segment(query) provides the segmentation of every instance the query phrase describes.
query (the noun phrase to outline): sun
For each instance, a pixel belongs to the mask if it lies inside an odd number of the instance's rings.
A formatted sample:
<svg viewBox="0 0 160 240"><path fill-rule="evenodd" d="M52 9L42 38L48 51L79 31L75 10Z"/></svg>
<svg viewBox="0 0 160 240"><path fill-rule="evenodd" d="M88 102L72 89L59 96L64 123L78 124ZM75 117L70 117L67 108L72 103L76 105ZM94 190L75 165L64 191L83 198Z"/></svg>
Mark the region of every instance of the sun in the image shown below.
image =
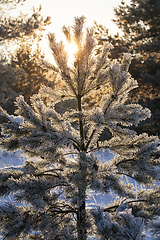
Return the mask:
<svg viewBox="0 0 160 240"><path fill-rule="evenodd" d="M68 43L66 39L63 39L63 41L64 47L68 55L68 63L69 67L71 67L74 61L74 56L75 54L78 50L76 43L73 42L69 43ZM40 46L45 55L46 60L53 64L55 64L55 61L51 50L48 43L48 39L47 38L43 38L40 43Z"/></svg>
<svg viewBox="0 0 160 240"><path fill-rule="evenodd" d="M78 50L77 45L73 42L70 43L66 42L65 44L65 48L68 54L68 64L71 65L72 65L72 64L74 60L74 56L75 54Z"/></svg>

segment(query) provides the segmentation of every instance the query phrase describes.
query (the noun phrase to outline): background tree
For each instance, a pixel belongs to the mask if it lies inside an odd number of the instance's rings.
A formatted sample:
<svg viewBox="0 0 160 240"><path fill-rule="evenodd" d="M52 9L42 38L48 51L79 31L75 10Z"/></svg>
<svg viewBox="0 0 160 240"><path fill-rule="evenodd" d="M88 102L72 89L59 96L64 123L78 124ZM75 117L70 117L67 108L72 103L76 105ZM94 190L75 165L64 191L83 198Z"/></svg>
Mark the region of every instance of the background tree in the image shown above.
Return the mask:
<svg viewBox="0 0 160 240"><path fill-rule="evenodd" d="M26 15L22 14L18 17L11 17L11 10L24 1L0 1L0 9L1 13L0 22L0 46L1 50L0 61L0 80L1 84L0 97L0 105L4 108L11 114L13 114L15 109L14 102L15 98L20 93L24 95L27 101L33 93L37 93L40 85L43 81L46 84L47 79L50 80L51 68L49 71L49 68L42 66L42 59L44 59L44 54L42 53L38 44L42 37L45 29L48 24L50 24L50 16L45 19L41 16L41 7L37 10L33 9L33 14L29 17ZM13 48L14 50L10 50Z"/></svg>
<svg viewBox="0 0 160 240"><path fill-rule="evenodd" d="M51 17L47 17L45 20L41 15L41 6L36 11L33 7L33 12L31 16L26 15L21 13L20 16L16 17L10 16L11 10L17 6L21 1L0 1L0 9L1 13L0 22L0 41L4 43L5 40L14 40L14 41L26 36L32 37L36 37L36 33L40 34L50 22Z"/></svg>
<svg viewBox="0 0 160 240"><path fill-rule="evenodd" d="M24 44L19 47L14 54L12 54L10 63L1 63L1 76L0 80L1 84L1 92L0 105L5 109L11 114L13 114L15 110L15 103L14 105L15 97L20 94L24 95L26 101L29 102L30 97L33 93L37 93L41 85L44 84L48 86L53 86L55 82L56 76L55 72L53 73L52 67L45 61L44 56L41 51L38 45L33 50L32 44L28 45Z"/></svg>
<svg viewBox="0 0 160 240"><path fill-rule="evenodd" d="M152 112L153 116L153 122L148 122L149 124L148 131L151 127L150 135L153 130L155 134L160 134L160 94L159 96L160 90L160 30L160 0L148 0L142 1L132 0L130 5L125 5L123 1L118 8L115 8L115 14L116 18L114 21L117 25L125 33L124 37L129 44L129 48L136 56L130 68L130 71L134 78L138 80L141 89L134 91L132 96L136 93L139 102L145 106L149 107Z"/></svg>
<svg viewBox="0 0 160 240"><path fill-rule="evenodd" d="M148 81L159 85L159 80L160 80L159 76L160 48L160 1L158 0L148 0L142 1L132 0L130 5L126 5L123 1L119 7L114 9L115 14L116 18L114 21L117 25L124 33L124 37L130 45L132 49L136 53L141 53L141 58L139 62L139 79L141 75L141 78L145 81L147 81L146 77L144 79L144 75L151 75L153 80ZM134 69L132 73L134 77L135 72ZM154 75L154 81L153 79Z"/></svg>
<svg viewBox="0 0 160 240"><path fill-rule="evenodd" d="M160 29L160 0L148 0L142 1L132 0L128 6L123 0L118 7L114 9L116 19L113 20L117 25L123 32L124 36L121 37L117 35L113 36L109 36L104 26L98 26L97 36L103 40L108 41L112 43L114 47L111 54L110 58L121 58L123 53L127 52L131 53L134 57L130 66L129 71L132 75L137 80L139 84L139 88L134 90L130 95L130 100L133 102L138 102L144 106L149 108L152 112L152 118L140 124L136 131L141 132L146 131L150 134L160 134L160 94L160 85L159 87L160 73L159 71L160 67L160 39L159 35Z"/></svg>
<svg viewBox="0 0 160 240"><path fill-rule="evenodd" d="M15 55L12 56L11 63L12 68L16 71L21 73L17 79L11 84L12 89L16 92L19 93L23 93L24 96L26 101L28 102L30 98L34 93L38 93L39 89L42 84L53 87L55 78L56 78L55 69L54 70L54 75L52 68L50 64L46 62L45 57L45 56L42 52L38 44L37 43L37 47L33 48L32 44L28 45L25 44L21 45L19 49L17 50Z"/></svg>
<svg viewBox="0 0 160 240"><path fill-rule="evenodd" d="M26 236L30 239L73 239L84 240L94 235L102 239L130 239L139 240L145 238L143 230L151 220L159 215L160 188L151 185L159 180L158 137L145 134L137 135L136 131L130 130L130 126L137 125L151 115L150 110L137 104L130 104L126 102L130 91L138 86L137 81L132 78L128 71L132 56L125 54L122 61L113 61L108 58L108 53L111 47L108 43L103 44L103 50L98 44L95 37L93 28L84 30L85 16L75 18L72 28L63 27L63 31L68 41L74 41L78 47L72 67L68 67L68 57L63 42L57 43L54 34L49 34L49 41L57 67L53 67L58 75L58 79L61 84L59 90L48 87L42 86L38 94L34 94L30 99L31 105L26 103L23 96L19 96L16 101L17 109L15 113L17 117L10 116L0 107L1 135L1 146L9 150L20 149L28 155L28 159L22 167L3 169L0 173L0 193L2 198L12 193L13 201L0 207L0 219L1 233L5 239L19 239ZM86 207L87 194L90 189L107 195L112 191L119 196L118 200L105 207L91 210ZM107 149L114 153L114 158L103 163L98 155L98 151ZM74 102L76 107L71 107L60 112L57 111L57 105L70 101ZM146 186L151 186L146 190L137 191L131 183L130 179ZM99 141L100 136L106 127L111 134L110 138L106 137L106 141ZM95 106L90 107L90 99L96 96L100 99ZM124 175L129 181L123 180Z"/></svg>

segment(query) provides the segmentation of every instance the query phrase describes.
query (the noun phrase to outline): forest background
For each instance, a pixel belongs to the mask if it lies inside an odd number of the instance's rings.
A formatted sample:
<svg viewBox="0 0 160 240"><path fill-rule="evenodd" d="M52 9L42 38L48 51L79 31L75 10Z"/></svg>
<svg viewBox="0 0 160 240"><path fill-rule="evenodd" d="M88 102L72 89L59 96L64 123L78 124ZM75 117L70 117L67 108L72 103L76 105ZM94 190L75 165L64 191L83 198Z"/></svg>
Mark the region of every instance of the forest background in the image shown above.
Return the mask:
<svg viewBox="0 0 160 240"><path fill-rule="evenodd" d="M28 102L32 93L37 93L42 84L50 86L54 84L54 78L52 68L49 62L53 61L47 45L46 35L48 31L55 32L61 39L60 28L56 27L61 25L63 21L62 17L56 18L59 14L55 15L58 9L55 4L55 10L52 18L47 15L44 18L41 13L44 6L31 10L32 6L25 1L6 1L2 0L0 8L1 14L0 25L0 43L1 47L0 58L0 105L11 114L15 112L14 100L19 94L23 94ZM100 16L104 14L97 14L94 20L93 15L96 5L91 6L92 14L86 21L89 26L93 24L93 20L104 22L106 21L106 26L98 23L95 24L97 37L104 41L110 42L114 47L110 54L110 58L115 59L120 59L124 53L128 52L132 54L133 58L129 70L130 74L139 82L139 87L130 94L129 98L131 102L141 103L141 105L150 109L152 113L152 117L139 125L137 131L140 133L145 131L149 134L158 135L160 134L160 54L160 42L159 35L160 21L159 0L153 1L127 1L126 6L123 1L119 6L114 8L111 15L109 13L111 8L107 11L108 16L105 21ZM68 14L80 13L84 9L85 14L91 4L86 5L86 9L81 6L76 12L72 10L71 2L68 2ZM16 15L23 5L26 4L23 10L24 14ZM42 59L48 59L48 64L42 64ZM61 8L64 17L65 6ZM72 19L67 17L69 26ZM114 20L109 19L114 14ZM119 30L119 33L115 34L112 33ZM35 0L35 5L40 3ZM115 5L119 1L114 1ZM54 22L54 14L55 16L56 22ZM47 13L45 4L45 13ZM117 25L118 29L113 27ZM27 10L30 14L26 14ZM57 20L60 21L57 25ZM114 22L112 26L111 21Z"/></svg>

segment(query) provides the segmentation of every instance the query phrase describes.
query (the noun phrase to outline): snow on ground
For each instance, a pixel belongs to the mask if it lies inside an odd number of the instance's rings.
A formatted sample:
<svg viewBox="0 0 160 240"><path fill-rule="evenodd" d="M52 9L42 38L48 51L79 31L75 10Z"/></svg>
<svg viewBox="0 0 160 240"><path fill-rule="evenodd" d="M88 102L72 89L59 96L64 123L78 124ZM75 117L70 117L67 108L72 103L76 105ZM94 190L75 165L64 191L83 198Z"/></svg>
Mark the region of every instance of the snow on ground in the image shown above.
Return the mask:
<svg viewBox="0 0 160 240"><path fill-rule="evenodd" d="M12 152L14 153L7 152L3 150L0 150L0 169L9 167L13 166L14 167L21 166L25 160L25 157L19 152L21 151Z"/></svg>
<svg viewBox="0 0 160 240"><path fill-rule="evenodd" d="M23 163L26 159L24 155L19 151L11 153L12 152L7 152L3 150L0 150L0 169L5 168L11 167L11 166L15 167L22 166ZM108 195L103 196L101 193L96 193L91 190L88 190L87 193L88 198L86 202L87 208L93 208L99 206L107 206L107 204L111 202L116 197L115 194L111 193ZM102 162L104 162L113 158L113 154L108 151L110 150L106 149L104 152L100 151L96 153L100 158ZM8 197L4 199L0 199L0 205L1 205L6 201L12 201L12 199L10 195L9 197ZM146 240L153 240L156 238L153 238L147 231L147 236ZM1 236L0 238L1 240Z"/></svg>
<svg viewBox="0 0 160 240"><path fill-rule="evenodd" d="M105 207L109 204L107 203L111 203L115 197L115 194L111 193L107 195L104 195L104 196L100 193L95 192L92 190L87 190L87 194L88 200L87 198L86 204L87 208L92 208L90 207L94 208L99 206L103 207L103 206ZM112 159L114 155L112 153L111 154L107 148L105 151L101 151L95 152L95 153L99 159L100 159L102 163L106 162L108 160Z"/></svg>

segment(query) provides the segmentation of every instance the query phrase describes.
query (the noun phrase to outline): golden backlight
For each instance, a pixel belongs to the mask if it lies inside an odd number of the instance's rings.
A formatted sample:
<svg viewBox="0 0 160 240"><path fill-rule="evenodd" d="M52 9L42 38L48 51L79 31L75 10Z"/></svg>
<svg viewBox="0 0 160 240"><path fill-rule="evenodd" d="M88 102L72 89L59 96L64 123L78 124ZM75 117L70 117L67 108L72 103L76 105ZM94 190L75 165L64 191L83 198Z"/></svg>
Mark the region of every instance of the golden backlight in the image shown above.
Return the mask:
<svg viewBox="0 0 160 240"><path fill-rule="evenodd" d="M68 66L69 64L70 68L73 63L74 59L74 55L77 51L78 50L76 44L74 42L68 43L65 38L63 41L63 42L65 46L65 49L68 55ZM48 43L48 39L45 38L44 37L40 43L40 46L43 50L44 51L46 60L48 60L50 63L55 64L54 58L53 57L52 52L50 48Z"/></svg>
<svg viewBox="0 0 160 240"><path fill-rule="evenodd" d="M70 43L66 42L65 44L65 48L68 54L68 58L69 56L68 61L69 66L72 65L72 64L74 60L74 55L77 51L78 50L76 44L74 42Z"/></svg>

